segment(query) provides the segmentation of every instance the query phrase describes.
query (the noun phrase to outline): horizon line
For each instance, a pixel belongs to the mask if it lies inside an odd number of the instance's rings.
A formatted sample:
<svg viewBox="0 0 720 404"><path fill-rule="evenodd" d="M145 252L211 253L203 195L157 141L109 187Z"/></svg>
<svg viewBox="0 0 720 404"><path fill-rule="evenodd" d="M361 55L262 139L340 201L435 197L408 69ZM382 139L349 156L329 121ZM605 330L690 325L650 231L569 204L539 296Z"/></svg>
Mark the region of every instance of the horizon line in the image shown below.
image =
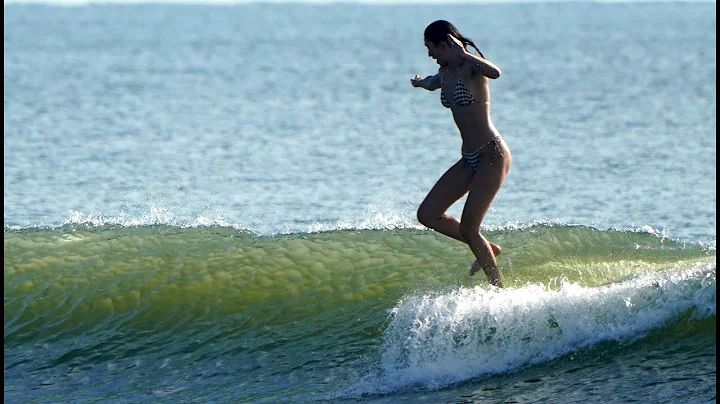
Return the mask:
<svg viewBox="0 0 720 404"><path fill-rule="evenodd" d="M611 4L634 3L693 3L716 4L716 0L4 0L4 5L33 5L66 6L112 5L219 5L272 4L298 4L339 5L343 4L372 5L437 5L450 3L454 5L473 4L527 4L550 3L590 3Z"/></svg>

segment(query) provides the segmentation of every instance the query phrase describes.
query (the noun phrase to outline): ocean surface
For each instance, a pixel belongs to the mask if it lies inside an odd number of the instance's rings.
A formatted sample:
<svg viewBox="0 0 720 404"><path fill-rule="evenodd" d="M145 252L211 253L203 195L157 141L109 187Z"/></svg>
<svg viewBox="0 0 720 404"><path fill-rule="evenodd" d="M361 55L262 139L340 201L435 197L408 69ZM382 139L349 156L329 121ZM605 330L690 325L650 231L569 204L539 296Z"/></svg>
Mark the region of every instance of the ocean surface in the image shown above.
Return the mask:
<svg viewBox="0 0 720 404"><path fill-rule="evenodd" d="M295 4L180 5L176 4L4 5L4 400L13 403L303 403L307 402L418 403L707 403L716 401L716 10L715 2L537 2L441 5ZM473 257L465 245L422 227L415 218L416 208L441 174L460 158L460 138L449 111L440 105L439 94L410 87L409 78L438 70L422 43L424 26L437 19L449 19L504 71L492 84L492 118L513 152L513 165L480 230L504 249L498 260L505 289L492 288L483 276L466 276ZM464 199L449 210L459 216Z"/></svg>

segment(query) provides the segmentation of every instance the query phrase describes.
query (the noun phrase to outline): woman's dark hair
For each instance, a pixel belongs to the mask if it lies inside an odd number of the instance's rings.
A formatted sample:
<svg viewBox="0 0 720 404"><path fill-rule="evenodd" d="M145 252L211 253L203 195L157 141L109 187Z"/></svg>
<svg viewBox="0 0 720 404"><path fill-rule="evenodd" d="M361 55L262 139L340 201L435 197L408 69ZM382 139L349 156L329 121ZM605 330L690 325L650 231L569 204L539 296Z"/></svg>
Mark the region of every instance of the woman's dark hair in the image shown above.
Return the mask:
<svg viewBox="0 0 720 404"><path fill-rule="evenodd" d="M447 21L443 20L437 20L427 26L424 32L424 39L430 42L437 46L442 42L448 43L447 35L450 34L461 41L466 50L468 45L472 46L477 51L480 56L484 58L483 54L479 50L472 40L462 35L454 25Z"/></svg>

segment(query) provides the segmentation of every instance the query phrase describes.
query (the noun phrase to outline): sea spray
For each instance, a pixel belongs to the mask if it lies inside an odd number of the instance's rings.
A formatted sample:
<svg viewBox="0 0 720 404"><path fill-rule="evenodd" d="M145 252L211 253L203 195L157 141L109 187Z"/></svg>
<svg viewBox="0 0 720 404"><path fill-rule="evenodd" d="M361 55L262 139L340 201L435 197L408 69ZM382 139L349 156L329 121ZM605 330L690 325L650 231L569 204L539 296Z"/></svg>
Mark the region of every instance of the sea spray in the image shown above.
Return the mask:
<svg viewBox="0 0 720 404"><path fill-rule="evenodd" d="M355 392L380 393L419 387L432 390L473 378L513 371L526 366L545 362L605 341L631 341L684 315L702 318L715 315L716 266L713 261L689 264L680 264L664 272L640 274L609 285L590 287L571 282L563 282L557 290L539 283L526 285L516 289L501 289L490 287L461 288L449 293L408 296L393 310L390 323L385 332L377 378L358 387Z"/></svg>

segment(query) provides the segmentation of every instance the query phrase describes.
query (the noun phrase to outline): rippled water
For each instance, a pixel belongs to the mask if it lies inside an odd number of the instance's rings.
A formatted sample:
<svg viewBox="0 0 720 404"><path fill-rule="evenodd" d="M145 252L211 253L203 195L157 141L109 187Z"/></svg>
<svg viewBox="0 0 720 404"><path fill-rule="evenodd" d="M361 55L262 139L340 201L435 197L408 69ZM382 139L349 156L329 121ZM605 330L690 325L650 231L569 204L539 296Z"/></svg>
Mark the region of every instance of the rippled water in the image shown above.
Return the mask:
<svg viewBox="0 0 720 404"><path fill-rule="evenodd" d="M416 74L431 74L436 68L421 42L424 25L437 18L449 18L504 70L502 78L493 82L493 119L513 151L513 168L485 224L525 223L546 219L624 228L648 225L690 241L715 238L716 65L714 4L567 4L443 6L283 5L199 6L92 6L76 8L5 6L4 99L5 225L52 225L98 217L140 222L223 223L264 232L305 231L314 223L361 222L415 223L414 210L434 182L459 156L460 139L449 112L439 106L439 95L410 87L409 78Z"/></svg>

